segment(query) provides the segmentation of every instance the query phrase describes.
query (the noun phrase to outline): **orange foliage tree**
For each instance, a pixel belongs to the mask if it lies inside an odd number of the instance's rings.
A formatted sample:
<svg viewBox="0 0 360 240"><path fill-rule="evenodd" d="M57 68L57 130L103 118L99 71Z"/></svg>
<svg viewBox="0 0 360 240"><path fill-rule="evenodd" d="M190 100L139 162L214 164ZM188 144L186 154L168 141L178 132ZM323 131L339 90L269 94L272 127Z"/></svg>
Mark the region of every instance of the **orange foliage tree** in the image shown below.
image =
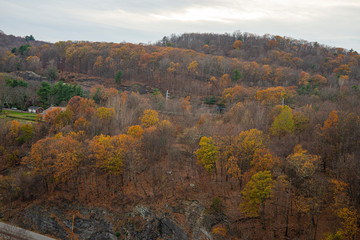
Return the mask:
<svg viewBox="0 0 360 240"><path fill-rule="evenodd" d="M236 49L237 49L241 48L242 44L243 44L241 40L236 40L233 44L233 48Z"/></svg>
<svg viewBox="0 0 360 240"><path fill-rule="evenodd" d="M93 99L89 99L80 97L78 96L74 96L74 97L70 99L68 103L67 108L69 110L73 113L73 119L74 121L82 116L87 119L90 119L93 115L95 111L95 107L96 105Z"/></svg>
<svg viewBox="0 0 360 240"><path fill-rule="evenodd" d="M299 81L299 85L307 85L309 83L310 75L310 74L303 71L300 73Z"/></svg>
<svg viewBox="0 0 360 240"><path fill-rule="evenodd" d="M52 191L57 184L62 182L65 183L74 178L72 177L78 177L79 166L84 159L84 149L82 143L75 139L71 135L63 136L61 133L54 136L39 140L32 147L30 156L24 159L24 163L29 166L33 175L38 175L43 177L47 190ZM76 185L76 181L72 184Z"/></svg>
<svg viewBox="0 0 360 240"><path fill-rule="evenodd" d="M283 100L285 101L291 98L295 95L295 91L291 89L287 89L283 87L279 86L277 87L272 87L262 90L257 91L255 97L255 99L262 103L267 105L271 105L280 104Z"/></svg>
<svg viewBox="0 0 360 240"><path fill-rule="evenodd" d="M224 74L220 79L220 88L223 89L224 89L231 86L231 79L229 74Z"/></svg>
<svg viewBox="0 0 360 240"><path fill-rule="evenodd" d="M236 87L231 88L227 88L223 91L222 96L223 99L227 102L233 103L234 102L242 101L252 93L247 89L239 85L234 86Z"/></svg>
<svg viewBox="0 0 360 240"><path fill-rule="evenodd" d="M183 114L188 113L190 113L191 109L190 96L188 96L185 98L180 99L180 106L182 110Z"/></svg>
<svg viewBox="0 0 360 240"><path fill-rule="evenodd" d="M104 68L104 61L102 56L98 56L93 66L93 70L96 75L100 75L101 76L103 72Z"/></svg>

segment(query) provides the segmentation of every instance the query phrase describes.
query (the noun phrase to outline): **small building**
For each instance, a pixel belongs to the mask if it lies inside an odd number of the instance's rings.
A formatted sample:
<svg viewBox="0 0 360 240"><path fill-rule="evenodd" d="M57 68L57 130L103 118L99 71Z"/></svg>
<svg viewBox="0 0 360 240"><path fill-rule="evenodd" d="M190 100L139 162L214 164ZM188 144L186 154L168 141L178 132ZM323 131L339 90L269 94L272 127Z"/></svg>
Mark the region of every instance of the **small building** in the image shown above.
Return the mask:
<svg viewBox="0 0 360 240"><path fill-rule="evenodd" d="M41 107L38 107L32 106L28 108L28 112L30 113L34 113L38 114L43 112L45 110Z"/></svg>
<svg viewBox="0 0 360 240"><path fill-rule="evenodd" d="M65 111L66 109L66 107L56 107L52 106L42 112L42 116L43 114L44 116L49 112L55 109L60 109L61 111Z"/></svg>

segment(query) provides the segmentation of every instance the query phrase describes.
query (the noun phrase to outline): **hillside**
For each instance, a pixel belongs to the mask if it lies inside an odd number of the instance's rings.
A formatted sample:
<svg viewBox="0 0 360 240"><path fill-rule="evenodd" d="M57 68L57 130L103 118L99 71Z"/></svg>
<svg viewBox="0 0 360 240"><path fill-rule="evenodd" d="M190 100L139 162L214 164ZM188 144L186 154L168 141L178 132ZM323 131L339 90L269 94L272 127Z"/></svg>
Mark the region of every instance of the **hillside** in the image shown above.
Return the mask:
<svg viewBox="0 0 360 240"><path fill-rule="evenodd" d="M40 46L46 44L51 44L43 41L41 41L35 40L32 35L30 36L23 37L19 37L11 35L8 35L3 32L0 29L0 51L4 52L7 51L11 50L16 47L20 47L18 46L29 44L33 46Z"/></svg>
<svg viewBox="0 0 360 240"><path fill-rule="evenodd" d="M67 41L50 44L38 42L22 48L26 42L1 40L4 51L0 53L0 107L26 109L30 106L53 107L35 121L29 122L8 116L11 110L6 110L0 119L0 170L1 216L6 221L62 239L114 239L358 239L360 196L360 154L360 55L354 51L283 37L235 32L234 34L187 34L165 37L154 45L122 43L76 42Z"/></svg>

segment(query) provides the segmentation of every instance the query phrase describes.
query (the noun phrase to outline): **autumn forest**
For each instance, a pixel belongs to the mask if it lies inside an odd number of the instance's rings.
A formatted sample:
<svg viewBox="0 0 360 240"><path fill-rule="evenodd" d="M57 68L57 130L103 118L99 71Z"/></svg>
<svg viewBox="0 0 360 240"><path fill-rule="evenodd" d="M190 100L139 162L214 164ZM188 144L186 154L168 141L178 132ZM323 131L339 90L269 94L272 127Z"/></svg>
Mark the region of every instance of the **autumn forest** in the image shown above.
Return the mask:
<svg viewBox="0 0 360 240"><path fill-rule="evenodd" d="M94 239L95 230L83 229L79 221L96 219L87 210L106 212L102 217L96 216L97 221L106 222L108 239L335 239L359 239L360 181L360 56L356 51L326 46L319 43L279 36L235 32L231 34L200 34L194 33L167 36L153 44L145 44L61 41L54 44L38 41L31 35L23 38L0 33L0 219L60 239ZM45 112L25 117L15 117L26 113L30 107L41 107ZM48 216L46 222L39 218L35 221L31 214ZM33 212L40 207L42 212Z"/></svg>

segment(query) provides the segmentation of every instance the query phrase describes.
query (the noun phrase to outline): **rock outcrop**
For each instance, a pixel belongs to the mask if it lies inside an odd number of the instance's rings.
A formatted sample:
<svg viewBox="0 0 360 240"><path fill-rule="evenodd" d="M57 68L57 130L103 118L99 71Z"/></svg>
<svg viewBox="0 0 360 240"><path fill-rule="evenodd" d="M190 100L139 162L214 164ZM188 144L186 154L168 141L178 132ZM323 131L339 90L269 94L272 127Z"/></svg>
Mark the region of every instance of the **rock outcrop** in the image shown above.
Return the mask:
<svg viewBox="0 0 360 240"><path fill-rule="evenodd" d="M175 206L169 206L165 204L164 208L160 210L153 210L146 206L142 205L135 206L131 212L123 213L112 212L103 208L94 208L90 209L80 206L67 205L46 207L37 205L30 207L24 212L21 225L26 228L50 235L60 239L70 239L72 232L80 239L94 239L99 240L112 239L138 239L144 240L163 239L168 240L213 239L211 233L211 227L219 222L212 215L206 214L205 208L197 201L181 201ZM179 217L183 220L179 223Z"/></svg>
<svg viewBox="0 0 360 240"><path fill-rule="evenodd" d="M46 81L47 79L48 78L39 75L31 71L19 71L11 73L15 75L15 76L23 78L26 81Z"/></svg>

